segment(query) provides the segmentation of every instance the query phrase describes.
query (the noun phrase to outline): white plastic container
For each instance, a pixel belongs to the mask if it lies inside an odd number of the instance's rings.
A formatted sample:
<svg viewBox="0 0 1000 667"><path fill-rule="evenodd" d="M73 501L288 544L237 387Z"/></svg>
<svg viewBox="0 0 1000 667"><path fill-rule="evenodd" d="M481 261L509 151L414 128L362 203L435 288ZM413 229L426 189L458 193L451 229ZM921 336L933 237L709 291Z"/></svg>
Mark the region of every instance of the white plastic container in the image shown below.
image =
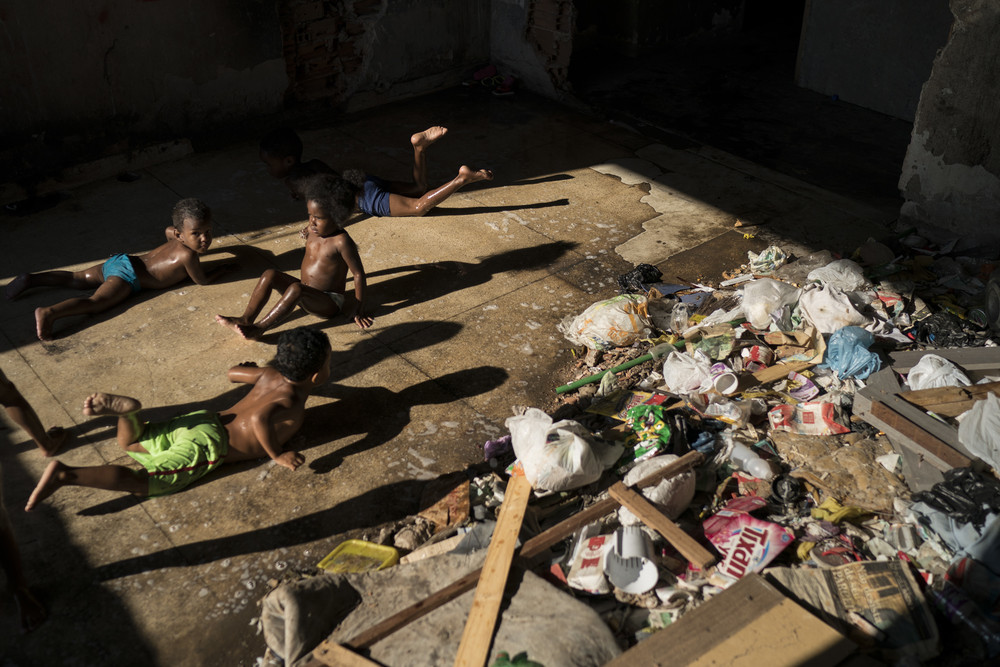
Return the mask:
<svg viewBox="0 0 1000 667"><path fill-rule="evenodd" d="M763 459L754 451L741 443L735 442L729 457L732 463L742 470L760 479L769 480L774 476L774 472L768 462Z"/></svg>

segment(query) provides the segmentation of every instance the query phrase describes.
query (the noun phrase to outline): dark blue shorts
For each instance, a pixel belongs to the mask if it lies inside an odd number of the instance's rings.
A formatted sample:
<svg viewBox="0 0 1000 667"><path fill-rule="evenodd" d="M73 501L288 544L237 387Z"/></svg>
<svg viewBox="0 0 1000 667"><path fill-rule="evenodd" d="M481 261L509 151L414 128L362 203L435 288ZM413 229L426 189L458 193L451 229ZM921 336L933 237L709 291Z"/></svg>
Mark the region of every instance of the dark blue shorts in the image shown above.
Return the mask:
<svg viewBox="0 0 1000 667"><path fill-rule="evenodd" d="M390 210L388 184L377 177L368 175L365 179L361 192L358 198L358 206L360 210L367 214L379 217L387 217L391 215Z"/></svg>

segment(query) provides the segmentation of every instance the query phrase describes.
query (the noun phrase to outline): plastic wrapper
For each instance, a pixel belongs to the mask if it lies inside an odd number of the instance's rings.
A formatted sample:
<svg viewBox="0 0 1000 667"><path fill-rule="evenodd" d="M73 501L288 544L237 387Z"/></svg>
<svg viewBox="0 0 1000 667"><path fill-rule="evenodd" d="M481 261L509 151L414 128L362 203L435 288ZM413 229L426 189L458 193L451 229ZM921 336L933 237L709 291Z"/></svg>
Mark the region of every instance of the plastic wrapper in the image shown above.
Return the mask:
<svg viewBox="0 0 1000 667"><path fill-rule="evenodd" d="M809 322L820 332L825 334L832 333L842 328L850 326L858 326L863 327L871 324L872 320L859 312L852 303L845 292L832 285L824 285L823 287L805 290L799 300L799 305L803 318Z"/></svg>
<svg viewBox="0 0 1000 667"><path fill-rule="evenodd" d="M654 266L646 263L642 263L637 266L631 271L618 277L617 281L619 286L620 293L625 294L645 294L647 290L646 286L651 283L656 283L662 278L662 272Z"/></svg>
<svg viewBox="0 0 1000 667"><path fill-rule="evenodd" d="M572 343L600 350L631 345L640 340L649 337L651 332L647 308L647 300L646 296L626 294L593 304L578 316L565 318L556 328Z"/></svg>
<svg viewBox="0 0 1000 667"><path fill-rule="evenodd" d="M731 583L752 572L759 572L794 540L793 530L774 523L755 518L749 513L766 505L765 499L753 496L743 496L730 501L724 508L703 522L705 536L724 556L713 577L720 579L723 584Z"/></svg>
<svg viewBox="0 0 1000 667"><path fill-rule="evenodd" d="M833 333L828 341L825 359L821 367L827 367L834 371L840 378L853 377L863 380L881 368L881 358L869 349L874 342L874 335L870 332L857 326L849 326L838 330Z"/></svg>
<svg viewBox="0 0 1000 667"><path fill-rule="evenodd" d="M773 272L787 261L787 254L779 247L775 245L770 245L758 254L748 250L748 268L751 273L756 274L769 274Z"/></svg>
<svg viewBox="0 0 1000 667"><path fill-rule="evenodd" d="M544 412L535 408L529 408L524 415L508 418L505 423L511 434L514 451L526 477L534 489L546 491L561 491L582 487L597 480L605 468L610 467L622 452L623 447L603 445L593 442L589 431L579 423L569 420L555 422Z"/></svg>
<svg viewBox="0 0 1000 667"><path fill-rule="evenodd" d="M963 444L973 453L995 469L1000 470L1000 399L993 393L989 393L984 400L976 401L973 407L965 413L961 418L958 430L959 441Z"/></svg>
<svg viewBox="0 0 1000 667"><path fill-rule="evenodd" d="M711 361L702 353L698 350L692 355L676 351L670 353L664 362L663 373L664 381L670 391L679 394L704 393L712 389L714 382L711 371Z"/></svg>
<svg viewBox="0 0 1000 667"><path fill-rule="evenodd" d="M839 259L812 271L807 276L808 280L820 282L825 285L832 285L844 291L855 291L871 286L864 276L862 267L851 259Z"/></svg>
<svg viewBox="0 0 1000 667"><path fill-rule="evenodd" d="M952 362L939 355L931 354L925 354L910 370L907 376L907 384L911 390L916 390L954 386L968 386L972 383L967 376Z"/></svg>
<svg viewBox="0 0 1000 667"><path fill-rule="evenodd" d="M790 316L791 310L800 297L801 290L785 283L765 278L748 283L743 289L743 311L747 319L754 328L764 330L769 329L772 323L778 322L778 329L791 329Z"/></svg>
<svg viewBox="0 0 1000 667"><path fill-rule="evenodd" d="M768 413L769 422L772 429L781 430L804 435L830 435L847 433L851 430L838 421L838 409L833 403L825 402L804 402L794 406L785 404L774 407Z"/></svg>

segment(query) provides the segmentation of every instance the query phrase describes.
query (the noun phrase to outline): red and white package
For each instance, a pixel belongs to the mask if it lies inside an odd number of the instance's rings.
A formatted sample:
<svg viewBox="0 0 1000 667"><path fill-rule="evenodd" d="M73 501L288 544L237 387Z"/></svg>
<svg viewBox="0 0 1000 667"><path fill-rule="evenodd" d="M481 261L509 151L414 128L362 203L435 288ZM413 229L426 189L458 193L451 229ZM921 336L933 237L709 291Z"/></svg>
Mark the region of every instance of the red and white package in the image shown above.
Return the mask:
<svg viewBox="0 0 1000 667"><path fill-rule="evenodd" d="M605 553L611 546L613 535L597 535L588 537L584 536L578 544L576 554L567 577L567 581L570 587L594 594L604 594L610 592L611 588L605 575L603 562Z"/></svg>
<svg viewBox="0 0 1000 667"><path fill-rule="evenodd" d="M764 499L756 496L742 496L732 500L721 510L703 522L705 535L724 557L716 569L716 577L721 585L727 585L751 572L759 572L793 541L794 535L791 529L753 517L749 513L767 504Z"/></svg>
<svg viewBox="0 0 1000 667"><path fill-rule="evenodd" d="M828 435L848 433L850 429L837 421L837 408L833 403L812 401L800 403L794 406L786 404L779 405L771 409L768 413L769 422L772 429L782 430L805 435Z"/></svg>

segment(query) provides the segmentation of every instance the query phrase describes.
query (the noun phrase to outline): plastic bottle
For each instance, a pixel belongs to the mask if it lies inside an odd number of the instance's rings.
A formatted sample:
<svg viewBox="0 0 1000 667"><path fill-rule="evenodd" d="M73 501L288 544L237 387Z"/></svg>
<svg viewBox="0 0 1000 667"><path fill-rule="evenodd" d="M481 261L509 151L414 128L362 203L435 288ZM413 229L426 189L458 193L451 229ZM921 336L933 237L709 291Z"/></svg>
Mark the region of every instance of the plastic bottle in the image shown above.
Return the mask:
<svg viewBox="0 0 1000 667"><path fill-rule="evenodd" d="M760 479L769 480L774 476L774 472L768 463L755 452L753 450L739 442L735 442L732 448L729 458L732 463L742 470Z"/></svg>
<svg viewBox="0 0 1000 667"><path fill-rule="evenodd" d="M671 309L670 320L670 327L675 333L680 334L688 328L689 314L687 303L679 302Z"/></svg>

